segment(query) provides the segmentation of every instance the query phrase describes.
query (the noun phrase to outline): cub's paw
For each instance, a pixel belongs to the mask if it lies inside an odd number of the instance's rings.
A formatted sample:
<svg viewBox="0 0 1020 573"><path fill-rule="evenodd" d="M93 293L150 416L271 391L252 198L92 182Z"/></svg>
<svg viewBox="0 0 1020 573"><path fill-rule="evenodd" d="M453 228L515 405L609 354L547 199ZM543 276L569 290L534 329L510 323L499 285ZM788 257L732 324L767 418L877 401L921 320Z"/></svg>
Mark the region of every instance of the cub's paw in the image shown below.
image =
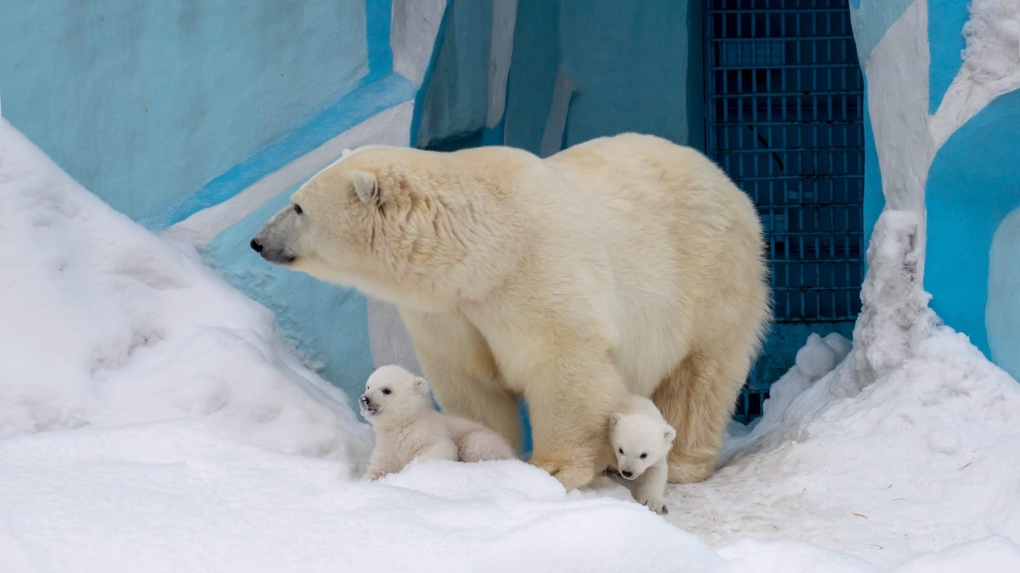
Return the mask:
<svg viewBox="0 0 1020 573"><path fill-rule="evenodd" d="M638 496L637 501L656 513L662 515L668 514L668 510L664 497L652 496L646 498Z"/></svg>

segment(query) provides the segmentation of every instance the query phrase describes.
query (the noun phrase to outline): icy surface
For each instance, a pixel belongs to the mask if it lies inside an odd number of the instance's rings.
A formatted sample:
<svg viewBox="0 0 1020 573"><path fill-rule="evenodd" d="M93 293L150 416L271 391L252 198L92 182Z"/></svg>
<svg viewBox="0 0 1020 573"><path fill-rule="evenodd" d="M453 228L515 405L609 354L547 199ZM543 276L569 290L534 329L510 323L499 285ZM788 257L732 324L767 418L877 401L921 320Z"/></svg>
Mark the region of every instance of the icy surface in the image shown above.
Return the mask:
<svg viewBox="0 0 1020 573"><path fill-rule="evenodd" d="M879 222L871 251L864 310L851 351L840 337L811 337L792 370L776 385L762 421L731 441L727 465L706 483L671 488L668 522L629 500L625 490L605 480L587 491L565 493L554 478L521 462L416 464L375 484L358 480L371 439L341 395L304 367L278 340L271 315L208 272L191 249L160 240L113 211L71 181L12 127L0 124L0 360L0 569L3 573L142 571L293 572L342 571L536 571L875 572L1020 571L1020 388L958 335L938 323L913 277L915 218L890 211Z"/></svg>

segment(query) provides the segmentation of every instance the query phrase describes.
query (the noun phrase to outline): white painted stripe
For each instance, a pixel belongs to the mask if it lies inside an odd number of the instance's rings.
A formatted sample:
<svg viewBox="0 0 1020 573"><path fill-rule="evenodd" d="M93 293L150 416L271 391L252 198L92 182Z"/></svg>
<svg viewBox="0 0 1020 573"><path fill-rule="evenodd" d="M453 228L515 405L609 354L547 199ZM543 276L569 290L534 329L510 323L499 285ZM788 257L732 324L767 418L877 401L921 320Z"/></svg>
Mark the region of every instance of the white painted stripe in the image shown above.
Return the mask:
<svg viewBox="0 0 1020 573"><path fill-rule="evenodd" d="M390 43L393 54L393 70L411 80L417 88L421 86L436 43L438 33L447 5L447 0L394 0L392 4L391 31Z"/></svg>
<svg viewBox="0 0 1020 573"><path fill-rule="evenodd" d="M492 0L492 18L490 52L489 99L486 126L492 128L499 124L505 109L508 76L512 58L518 0Z"/></svg>
<svg viewBox="0 0 1020 573"><path fill-rule="evenodd" d="M540 157L547 157L561 150L564 131L565 129L570 99L577 85L567 74L565 67L561 64L554 87L552 101L539 152Z"/></svg>
<svg viewBox="0 0 1020 573"><path fill-rule="evenodd" d="M264 177L230 199L199 212L167 229L162 235L168 238L185 241L199 248L204 246L223 231L245 218L279 193L310 178L325 166L334 162L342 156L344 149L370 144L407 146L409 142L409 132L414 106L414 101L407 101L377 114L326 142L314 150L296 159L282 168Z"/></svg>

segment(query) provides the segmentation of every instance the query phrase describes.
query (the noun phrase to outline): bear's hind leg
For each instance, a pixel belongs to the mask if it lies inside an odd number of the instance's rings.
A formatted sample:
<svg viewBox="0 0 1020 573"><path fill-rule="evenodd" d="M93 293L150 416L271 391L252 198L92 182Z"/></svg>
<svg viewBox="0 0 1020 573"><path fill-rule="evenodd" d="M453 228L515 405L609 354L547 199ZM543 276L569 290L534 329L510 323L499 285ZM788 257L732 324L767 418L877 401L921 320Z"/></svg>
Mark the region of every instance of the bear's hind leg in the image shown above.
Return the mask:
<svg viewBox="0 0 1020 573"><path fill-rule="evenodd" d="M749 360L745 357L708 358L704 353L694 352L663 380L652 396L653 401L669 424L678 432L668 457L669 483L695 483L708 478L713 474L717 457L722 448L725 429L731 417L737 396L749 370Z"/></svg>

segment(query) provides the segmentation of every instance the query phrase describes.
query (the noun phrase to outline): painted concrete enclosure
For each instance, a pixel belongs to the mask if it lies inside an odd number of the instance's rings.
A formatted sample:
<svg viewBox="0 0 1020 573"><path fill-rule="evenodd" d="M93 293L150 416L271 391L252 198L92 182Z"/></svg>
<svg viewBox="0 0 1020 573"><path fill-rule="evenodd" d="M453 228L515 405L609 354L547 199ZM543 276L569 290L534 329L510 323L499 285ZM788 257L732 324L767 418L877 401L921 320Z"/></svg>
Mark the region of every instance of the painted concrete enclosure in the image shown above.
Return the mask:
<svg viewBox="0 0 1020 573"><path fill-rule="evenodd" d="M0 98L5 116L84 185L119 210L170 239L195 246L230 281L273 310L284 333L326 379L354 394L376 364L397 363L416 369L413 351L393 307L350 291L267 265L247 247L251 236L303 181L341 156L342 150L373 142L447 149L504 143L545 155L594 137L634 130L705 148L705 3L669 0L302 0L297 2L56 0L19 3L0 17ZM885 205L925 214L924 280L936 311L1014 376L1020 376L1020 44L1020 0L850 0L848 11L866 85L864 113L864 238ZM733 9L808 9L802 0L726 0Z"/></svg>
<svg viewBox="0 0 1020 573"><path fill-rule="evenodd" d="M855 33L866 79L871 127L868 134L875 151L866 172L865 227L870 228L883 206L917 211L925 215L926 231L922 251L925 289L932 294L931 306L951 326L969 336L973 343L1014 377L1020 376L1020 275L1016 274L1019 237L1016 211L1020 206L1020 37L1020 0L975 0L968 2L948 0L862 0L851 3Z"/></svg>

